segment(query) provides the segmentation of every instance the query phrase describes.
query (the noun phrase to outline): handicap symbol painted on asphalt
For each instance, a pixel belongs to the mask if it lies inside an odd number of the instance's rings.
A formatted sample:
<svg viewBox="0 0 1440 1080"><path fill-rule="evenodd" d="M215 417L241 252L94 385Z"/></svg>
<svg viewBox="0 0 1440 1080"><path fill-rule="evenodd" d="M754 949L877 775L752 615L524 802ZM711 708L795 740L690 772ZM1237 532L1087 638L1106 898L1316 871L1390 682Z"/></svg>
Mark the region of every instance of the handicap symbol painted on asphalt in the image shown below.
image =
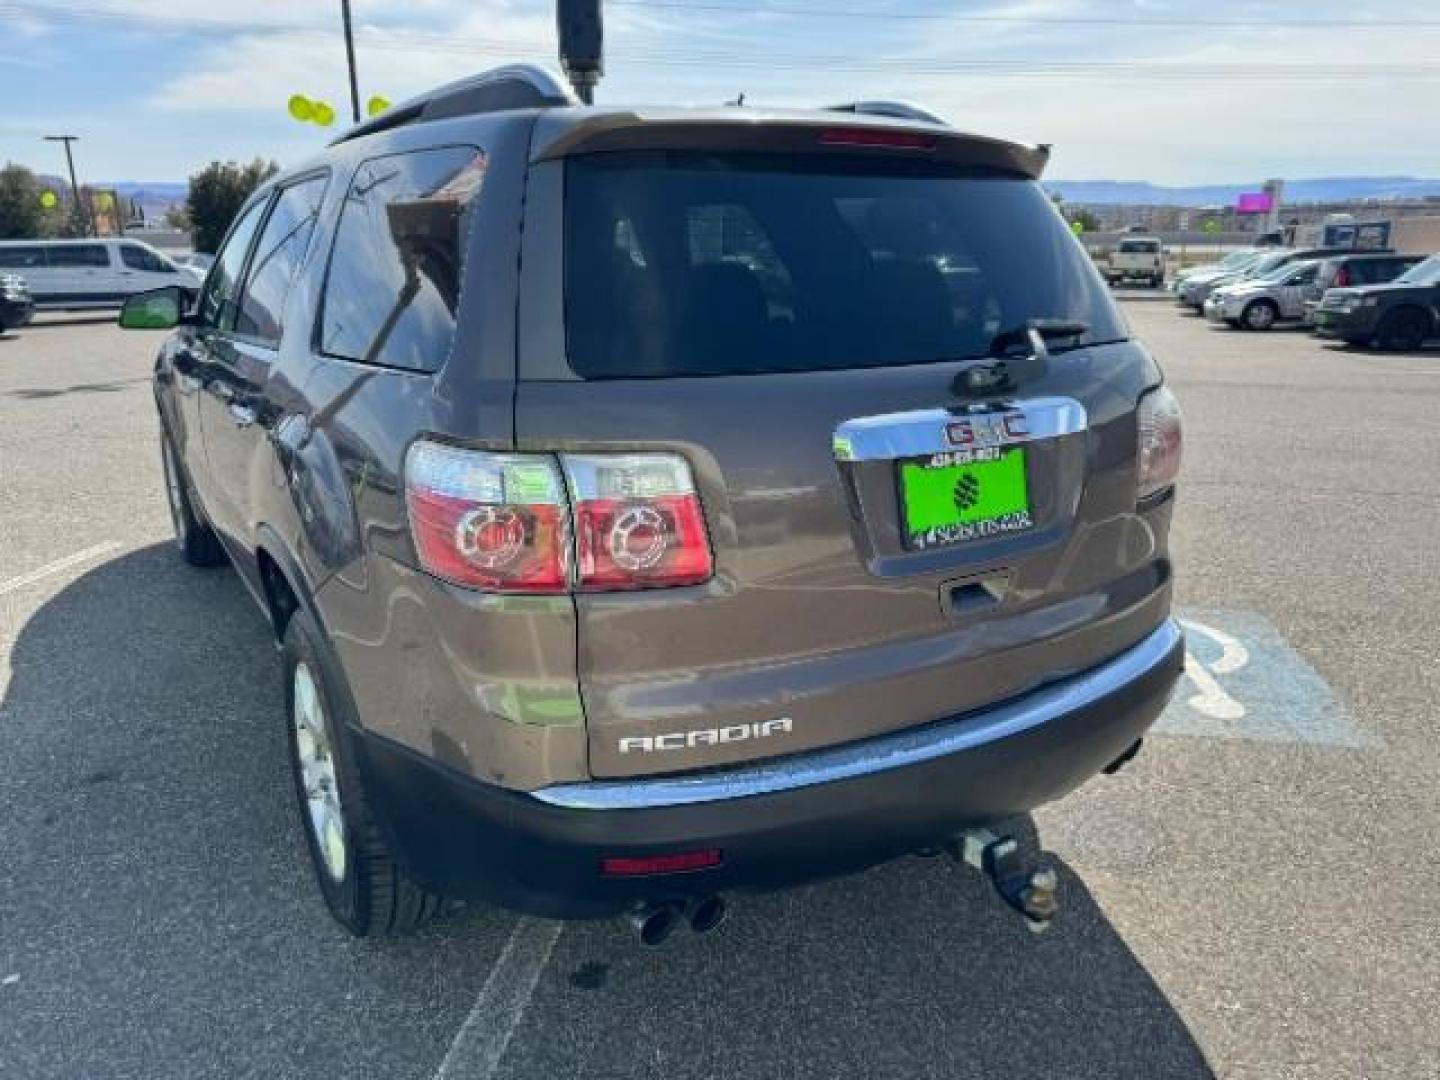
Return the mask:
<svg viewBox="0 0 1440 1080"><path fill-rule="evenodd" d="M1169 705L1154 729L1158 733L1187 736L1307 743L1356 748L1375 746L1378 740L1358 728L1326 681L1291 647L1269 621L1255 612L1187 611L1178 616L1186 637L1184 674Z"/></svg>

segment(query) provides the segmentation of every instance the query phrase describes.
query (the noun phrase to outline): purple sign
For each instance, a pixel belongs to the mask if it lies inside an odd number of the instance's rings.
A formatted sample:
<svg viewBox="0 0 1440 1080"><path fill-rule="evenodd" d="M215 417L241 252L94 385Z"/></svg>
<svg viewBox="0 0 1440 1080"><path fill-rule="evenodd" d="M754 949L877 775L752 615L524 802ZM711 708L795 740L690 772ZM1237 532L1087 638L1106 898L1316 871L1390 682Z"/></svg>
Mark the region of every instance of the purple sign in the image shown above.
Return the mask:
<svg viewBox="0 0 1440 1080"><path fill-rule="evenodd" d="M1267 192L1254 192L1252 193L1241 193L1238 197L1236 207L1238 213L1245 214L1268 213L1273 209L1274 201L1273 196Z"/></svg>

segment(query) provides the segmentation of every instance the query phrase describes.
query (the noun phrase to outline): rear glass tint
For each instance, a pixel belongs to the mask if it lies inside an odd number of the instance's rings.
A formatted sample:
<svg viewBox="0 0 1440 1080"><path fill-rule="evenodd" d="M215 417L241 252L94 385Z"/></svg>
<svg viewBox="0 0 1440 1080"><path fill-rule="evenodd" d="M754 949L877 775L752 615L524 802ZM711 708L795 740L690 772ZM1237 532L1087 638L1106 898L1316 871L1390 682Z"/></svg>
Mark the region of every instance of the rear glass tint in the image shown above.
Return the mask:
<svg viewBox="0 0 1440 1080"><path fill-rule="evenodd" d="M801 371L924 363L986 354L997 335L1036 319L1086 323L1081 344L1122 339L1126 329L1094 267L1038 185L1023 179L966 175L932 164L826 157L812 160L682 153L620 153L574 158L566 165L565 276L567 350L572 368L585 379Z"/></svg>
<svg viewBox="0 0 1440 1080"><path fill-rule="evenodd" d="M448 357L455 331L463 245L471 217L468 212L483 180L487 159L473 147L446 147L386 156L365 161L357 169L342 210L325 287L321 336L322 350L330 355L362 362L421 371L436 371Z"/></svg>
<svg viewBox="0 0 1440 1080"><path fill-rule="evenodd" d="M1131 241L1121 241L1118 248L1120 253L1143 254L1151 254L1158 253L1160 248L1158 241Z"/></svg>

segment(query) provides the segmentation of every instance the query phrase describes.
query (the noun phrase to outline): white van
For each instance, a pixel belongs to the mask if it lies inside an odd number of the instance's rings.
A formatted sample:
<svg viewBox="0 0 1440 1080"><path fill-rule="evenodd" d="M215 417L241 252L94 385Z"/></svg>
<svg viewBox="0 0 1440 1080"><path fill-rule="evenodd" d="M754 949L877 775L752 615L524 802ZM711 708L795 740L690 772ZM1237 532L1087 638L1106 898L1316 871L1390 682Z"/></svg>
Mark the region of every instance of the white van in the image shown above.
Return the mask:
<svg viewBox="0 0 1440 1080"><path fill-rule="evenodd" d="M73 240L42 240L0 241L0 274L17 274L26 281L38 309L65 310L117 307L130 295L170 284L196 288L202 283L196 272L178 266L173 260L143 242L121 238Z"/></svg>

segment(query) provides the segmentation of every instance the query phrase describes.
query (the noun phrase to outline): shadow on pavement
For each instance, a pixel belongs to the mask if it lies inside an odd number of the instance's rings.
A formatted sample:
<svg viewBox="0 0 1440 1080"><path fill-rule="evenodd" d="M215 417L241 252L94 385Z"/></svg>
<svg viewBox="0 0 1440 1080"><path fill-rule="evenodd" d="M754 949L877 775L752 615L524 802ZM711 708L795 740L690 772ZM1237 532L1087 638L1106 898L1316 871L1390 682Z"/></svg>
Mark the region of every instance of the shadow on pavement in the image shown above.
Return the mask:
<svg viewBox="0 0 1440 1080"><path fill-rule="evenodd" d="M1208 1078L1214 1075L1183 1021L1075 874L1060 862L1062 912L1051 931L1035 936L993 896L977 875L943 857L906 859L859 876L785 894L732 897L731 917L721 929L702 939L677 937L658 951L641 951L622 930L603 924L572 925L562 936L524 1029L534 1034L512 1045L502 1076L753 1077L1123 1077ZM1033 826L1028 819L1011 823L1010 832L1033 841Z"/></svg>
<svg viewBox="0 0 1440 1080"><path fill-rule="evenodd" d="M20 1076L432 1076L508 937L514 918L498 911L466 911L405 940L369 943L350 941L325 915L303 854L285 756L278 663L264 622L232 572L186 569L167 543L136 551L88 572L24 619L0 624L12 644L10 684L0 707L5 764L0 780L0 973L21 976L0 990L0 1062ZM1061 865L1063 910L1052 932L1032 936L975 875L944 859L909 859L848 879L781 894L733 897L731 920L705 939L681 932L661 950L644 951L618 920L567 926L496 1076L511 1077L930 1077L1056 1076L1201 1078L1213 1075L1185 1024L1074 873Z"/></svg>
<svg viewBox="0 0 1440 1080"><path fill-rule="evenodd" d="M39 1078L431 1077L514 925L509 915L484 911L442 921L418 936L387 942L354 942L333 924L318 897L301 841L285 749L279 667L267 626L232 570L191 570L167 542L135 551L92 569L27 615L18 594L0 597L0 638L11 644L9 684L0 703L0 977L19 976L0 988L0 1075Z"/></svg>

